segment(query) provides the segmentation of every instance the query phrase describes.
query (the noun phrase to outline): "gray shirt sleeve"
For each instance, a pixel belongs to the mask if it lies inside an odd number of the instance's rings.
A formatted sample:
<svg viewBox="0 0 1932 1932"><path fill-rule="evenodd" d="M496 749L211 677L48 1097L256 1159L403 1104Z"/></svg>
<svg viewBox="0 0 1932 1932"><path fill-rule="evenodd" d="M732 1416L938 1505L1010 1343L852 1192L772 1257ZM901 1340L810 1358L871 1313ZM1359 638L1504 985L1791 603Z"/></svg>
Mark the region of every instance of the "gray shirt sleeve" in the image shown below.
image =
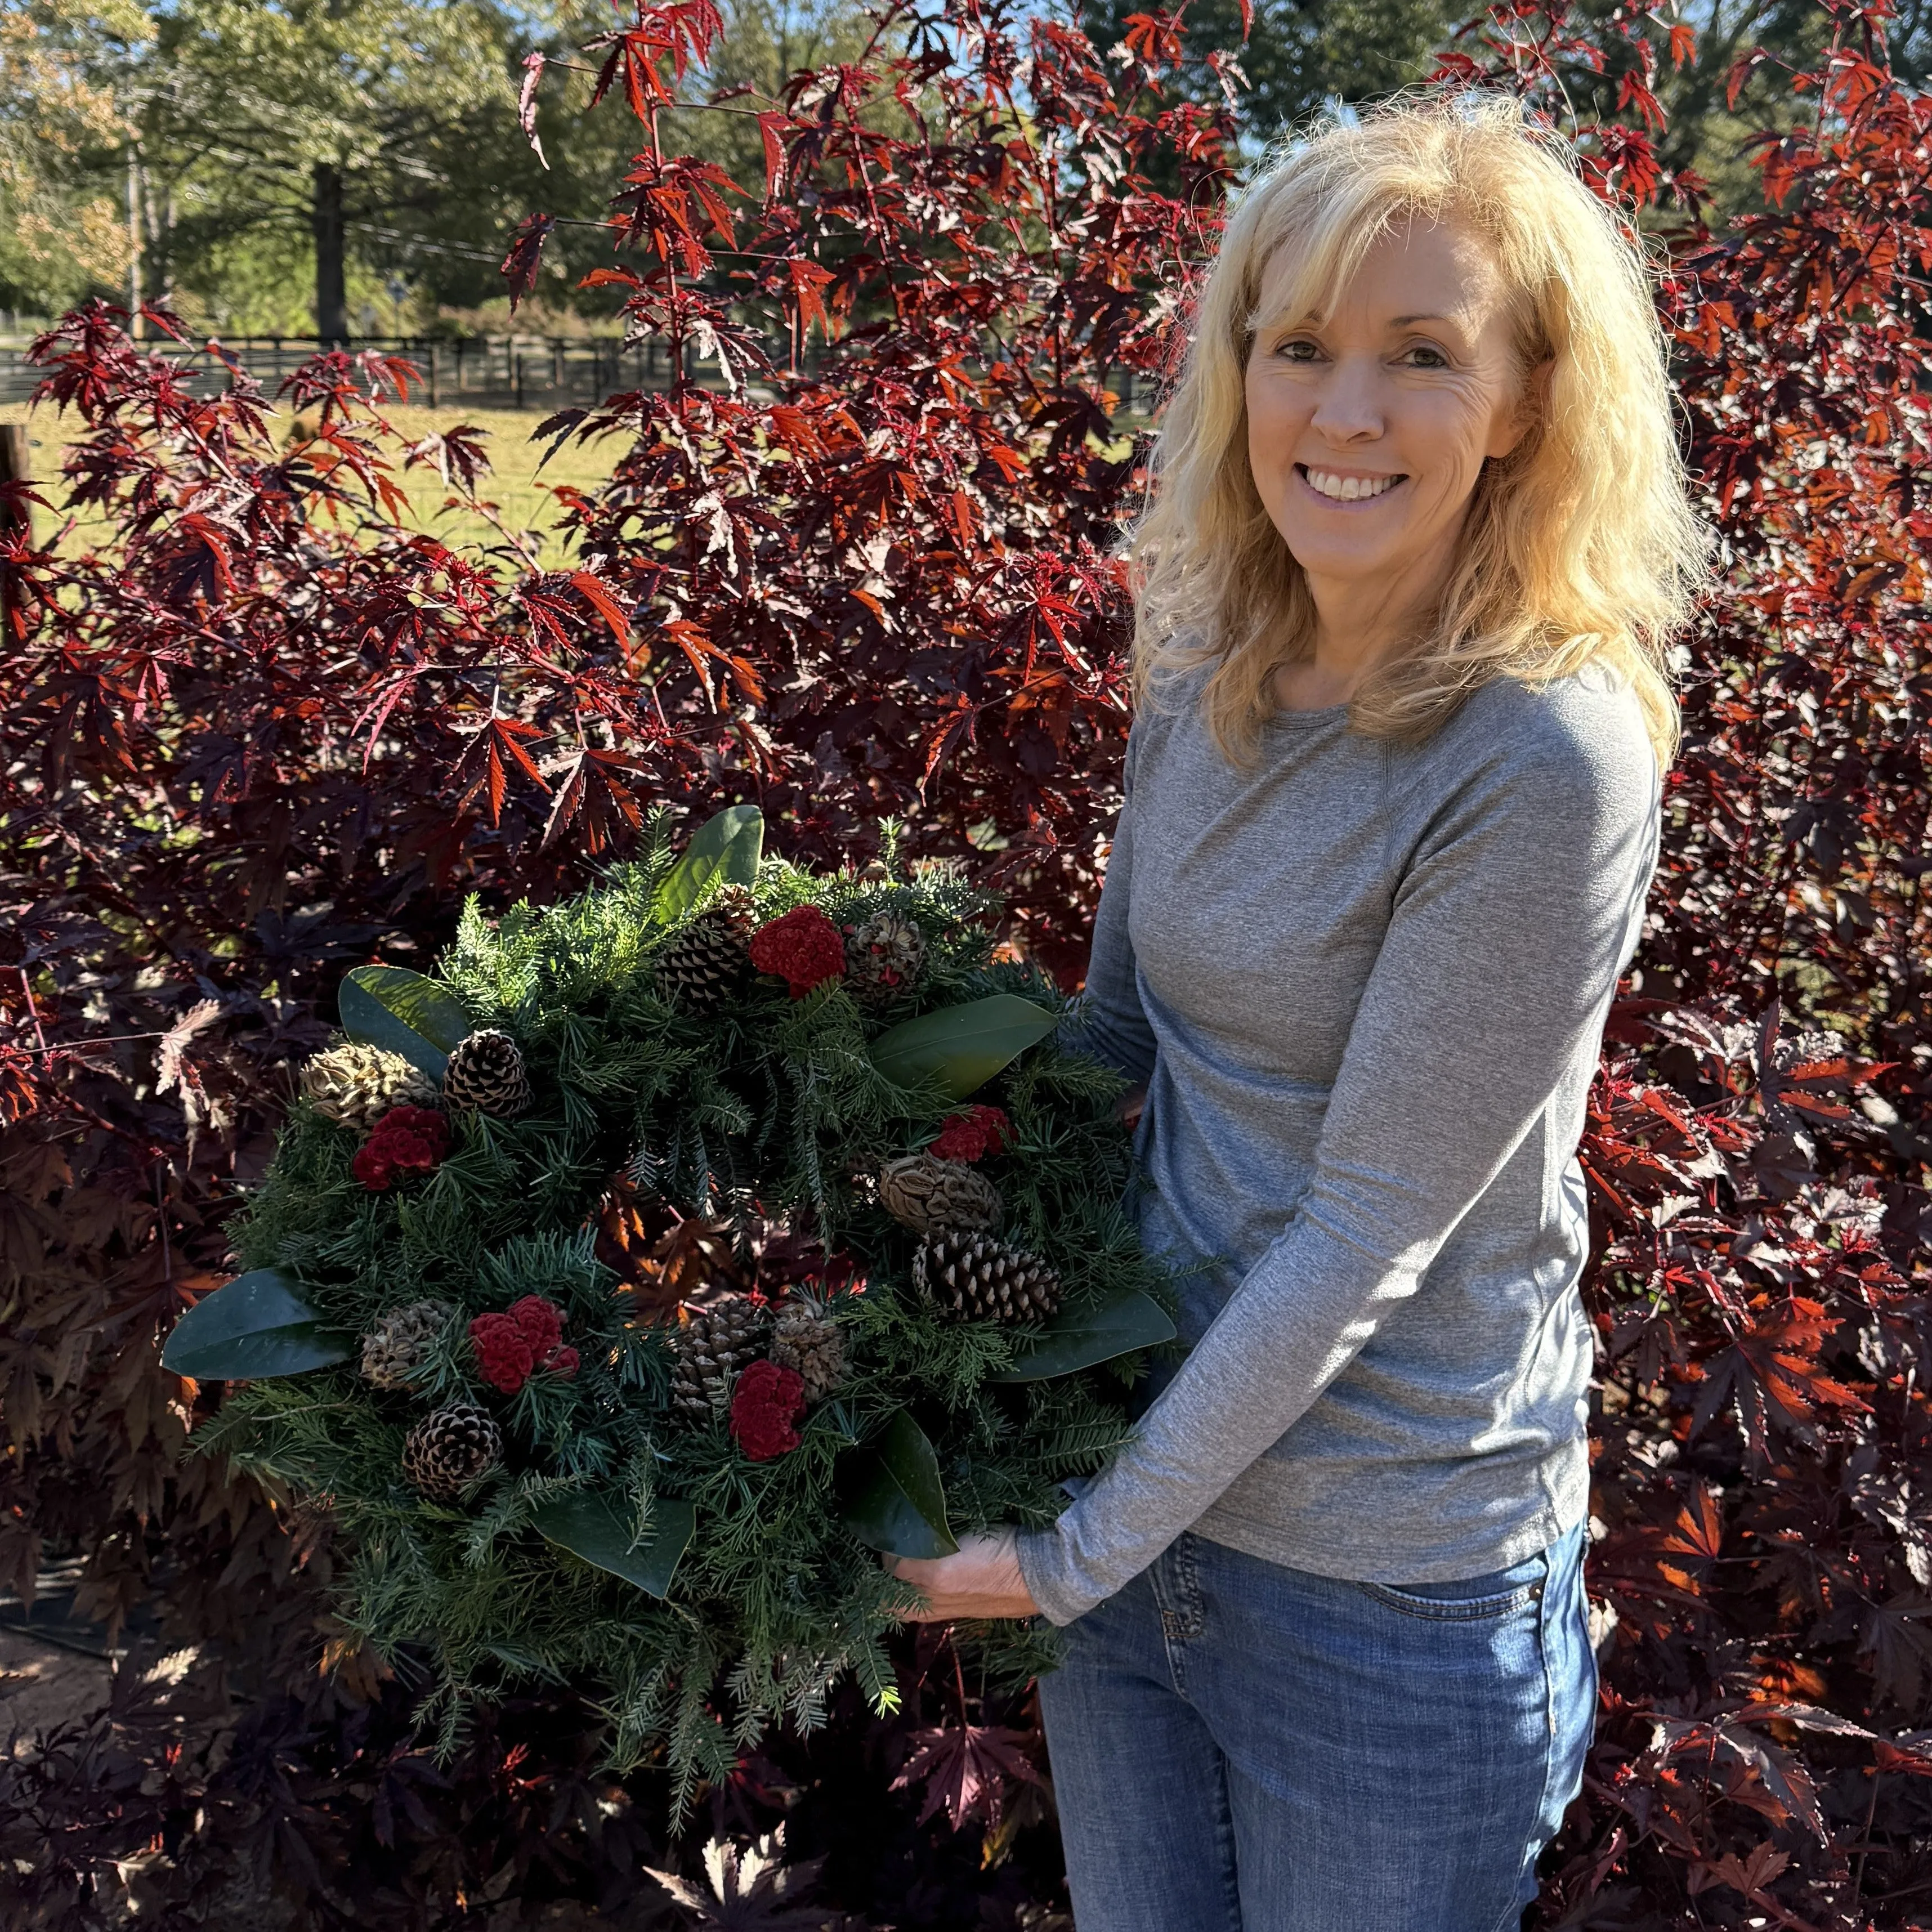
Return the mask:
<svg viewBox="0 0 1932 1932"><path fill-rule="evenodd" d="M1113 1067L1136 1084L1145 1083L1154 1070L1157 1044L1140 998L1134 952L1128 929L1132 845L1133 769L1142 729L1138 724L1130 736L1124 776L1124 800L1113 838L1095 924L1084 992L1058 1042L1070 1050L1084 1052Z"/></svg>
<svg viewBox="0 0 1932 1932"><path fill-rule="evenodd" d="M1654 860L1658 815L1654 765L1631 758L1628 743L1550 734L1502 747L1438 808L1402 869L1387 933L1358 1009L1321 1132L1312 1184L1288 1226L1250 1270L1119 1456L1049 1528L1019 1537L1019 1564L1036 1604L1056 1624L1068 1623L1124 1586L1191 1525L1302 1415L1394 1310L1415 1293L1433 1258L1533 1126L1577 1057L1594 1058ZM1115 945L1127 954L1121 904Z"/></svg>

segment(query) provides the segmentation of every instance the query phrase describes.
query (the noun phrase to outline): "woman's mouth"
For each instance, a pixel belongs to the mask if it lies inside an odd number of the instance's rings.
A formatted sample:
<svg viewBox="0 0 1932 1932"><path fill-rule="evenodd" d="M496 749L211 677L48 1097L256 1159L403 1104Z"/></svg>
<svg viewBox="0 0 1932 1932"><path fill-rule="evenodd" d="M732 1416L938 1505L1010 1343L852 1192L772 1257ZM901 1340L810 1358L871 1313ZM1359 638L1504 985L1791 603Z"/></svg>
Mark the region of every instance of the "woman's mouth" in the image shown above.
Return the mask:
<svg viewBox="0 0 1932 1932"><path fill-rule="evenodd" d="M1406 473L1396 472L1376 476L1348 475L1298 464L1294 466L1298 475L1312 491L1330 503L1354 503L1378 500L1407 479Z"/></svg>

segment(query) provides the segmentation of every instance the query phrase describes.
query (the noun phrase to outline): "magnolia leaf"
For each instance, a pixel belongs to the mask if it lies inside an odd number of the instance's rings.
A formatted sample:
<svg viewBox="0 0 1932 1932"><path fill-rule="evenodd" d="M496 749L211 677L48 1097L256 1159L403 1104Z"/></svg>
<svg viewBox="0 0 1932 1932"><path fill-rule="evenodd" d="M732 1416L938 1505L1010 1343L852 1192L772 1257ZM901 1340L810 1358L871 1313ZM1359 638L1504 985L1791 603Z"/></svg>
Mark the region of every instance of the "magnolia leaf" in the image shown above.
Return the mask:
<svg viewBox="0 0 1932 1932"><path fill-rule="evenodd" d="M908 1410L896 1411L877 1438L851 1457L841 1473L844 1504L841 1521L860 1542L886 1554L913 1558L932 1558L953 1553L958 1548L947 1526L945 1503L935 1451Z"/></svg>
<svg viewBox="0 0 1932 1932"><path fill-rule="evenodd" d="M901 1087L915 1088L935 1082L950 1100L964 1100L1058 1025L1060 1014L1016 996L1004 993L927 1013L894 1028L872 1043L869 1054L879 1072Z"/></svg>
<svg viewBox="0 0 1932 1932"><path fill-rule="evenodd" d="M740 804L715 814L694 836L688 848L658 888L653 910L662 922L671 924L688 914L715 878L725 884L754 884L762 850L764 820L757 806Z"/></svg>
<svg viewBox="0 0 1932 1932"><path fill-rule="evenodd" d="M406 968L366 964L351 971L338 991L338 1011L344 1030L352 1040L400 1054L434 1081L440 1081L450 1052L472 1029L461 1002L446 987Z"/></svg>
<svg viewBox="0 0 1932 1932"><path fill-rule="evenodd" d="M668 1596L675 1568L694 1532L694 1511L690 1502L679 1498L660 1499L653 1507L653 1534L643 1548L633 1548L633 1520L628 1502L598 1492L579 1492L542 1505L532 1514L532 1525L545 1539L594 1565L659 1598Z"/></svg>
<svg viewBox="0 0 1932 1932"><path fill-rule="evenodd" d="M1173 1321L1150 1296L1138 1290L1095 1307L1076 1312L1064 1311L1053 1318L1037 1339L1020 1351L1010 1368L989 1378L1000 1382L1022 1382L1061 1376L1172 1340L1177 1330Z"/></svg>
<svg viewBox="0 0 1932 1932"><path fill-rule="evenodd" d="M162 1366L174 1373L200 1381L259 1379L298 1373L343 1361L356 1348L353 1336L322 1328L314 1310L286 1277L273 1268L249 1271L203 1296L177 1321L163 1348Z"/></svg>

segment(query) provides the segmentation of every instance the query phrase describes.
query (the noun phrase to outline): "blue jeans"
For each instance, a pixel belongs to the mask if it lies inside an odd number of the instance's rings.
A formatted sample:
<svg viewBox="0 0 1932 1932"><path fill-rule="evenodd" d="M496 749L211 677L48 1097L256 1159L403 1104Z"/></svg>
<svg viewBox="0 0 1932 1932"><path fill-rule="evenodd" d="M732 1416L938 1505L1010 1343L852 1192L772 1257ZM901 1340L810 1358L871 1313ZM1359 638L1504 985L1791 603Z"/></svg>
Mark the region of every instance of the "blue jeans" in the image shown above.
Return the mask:
<svg viewBox="0 0 1932 1932"><path fill-rule="evenodd" d="M1537 1889L1534 1865L1579 1787L1594 1719L1597 1672L1588 1634L1581 1527L1533 1558L1468 1582L1394 1586L1338 1581L1276 1565L1188 1534L1125 1589L1068 1628L1066 1661L1040 1688L1078 1932L1511 1932Z"/></svg>

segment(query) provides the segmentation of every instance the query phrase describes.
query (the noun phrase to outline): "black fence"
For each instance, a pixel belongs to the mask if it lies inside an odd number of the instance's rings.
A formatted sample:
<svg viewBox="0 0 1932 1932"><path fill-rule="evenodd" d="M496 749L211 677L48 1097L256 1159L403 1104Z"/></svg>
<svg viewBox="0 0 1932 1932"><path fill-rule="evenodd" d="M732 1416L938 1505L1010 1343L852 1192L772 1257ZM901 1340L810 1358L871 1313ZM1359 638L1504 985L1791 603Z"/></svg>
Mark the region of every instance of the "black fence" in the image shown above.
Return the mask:
<svg viewBox="0 0 1932 1932"><path fill-rule="evenodd" d="M503 335L462 338L357 337L347 346L401 357L416 366L409 400L428 406L521 410L596 400L614 392L667 386L670 378L670 358L664 344L655 340L627 347L615 338L551 338ZM286 376L318 352L319 340L311 336L220 338L221 349L274 396ZM22 402L30 398L44 374L26 360L26 344L0 344L0 402ZM197 352L190 381L196 391L210 394L226 386L230 375L219 357ZM686 366L692 379L716 381L716 370L690 355ZM154 345L179 356L179 346L161 342Z"/></svg>

